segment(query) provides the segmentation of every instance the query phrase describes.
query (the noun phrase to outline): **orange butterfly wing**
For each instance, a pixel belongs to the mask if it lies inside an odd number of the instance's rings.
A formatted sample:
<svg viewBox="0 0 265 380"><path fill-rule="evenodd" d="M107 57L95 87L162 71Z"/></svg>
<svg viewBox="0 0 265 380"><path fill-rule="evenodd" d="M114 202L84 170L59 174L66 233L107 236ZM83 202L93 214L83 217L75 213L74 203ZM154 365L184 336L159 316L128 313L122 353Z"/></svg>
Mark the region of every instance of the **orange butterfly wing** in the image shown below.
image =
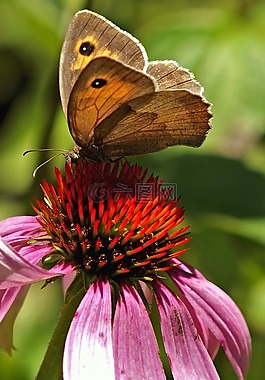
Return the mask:
<svg viewBox="0 0 265 380"><path fill-rule="evenodd" d="M59 81L62 104L65 115L67 115L67 110L70 94L76 81L83 70L94 58L102 56L109 57L132 67L138 70L145 70L147 63L147 55L145 49L137 39L128 33L124 31L102 16L86 9L76 13L71 22L67 31L61 53L59 73Z"/></svg>
<svg viewBox="0 0 265 380"><path fill-rule="evenodd" d="M94 142L94 129L104 121L105 128L102 127L102 135L107 134L116 127L118 120L125 117L129 107L125 105L130 100L145 94L151 93L155 91L155 86L151 77L111 59L106 57L98 57L90 62L80 75L71 93L68 108L68 122L71 133L74 139L79 146L83 148L90 146L94 143L98 145L99 141ZM119 113L114 113L120 106Z"/></svg>

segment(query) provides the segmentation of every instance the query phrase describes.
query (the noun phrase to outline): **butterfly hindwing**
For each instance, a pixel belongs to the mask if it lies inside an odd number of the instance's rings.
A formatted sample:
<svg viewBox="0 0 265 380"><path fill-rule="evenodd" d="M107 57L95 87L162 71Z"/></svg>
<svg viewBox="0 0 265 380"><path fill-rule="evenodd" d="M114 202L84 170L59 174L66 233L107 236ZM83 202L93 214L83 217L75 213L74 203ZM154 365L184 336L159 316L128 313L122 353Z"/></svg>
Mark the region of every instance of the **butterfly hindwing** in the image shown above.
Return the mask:
<svg viewBox="0 0 265 380"><path fill-rule="evenodd" d="M116 157L130 155L144 154L162 150L170 146L179 145L184 145L196 147L202 144L209 129L209 120L211 117L209 110L210 104L197 95L185 90L174 90L172 91L162 91L148 94L132 100L127 103L131 110L125 116L101 141L102 146L107 156L112 157ZM100 136L100 124L96 129Z"/></svg>
<svg viewBox="0 0 265 380"><path fill-rule="evenodd" d="M148 64L147 73L151 75L156 81L159 90L164 90L185 89L193 93L198 95L202 95L203 87L194 79L194 75L186 69L179 66L175 61L168 60L166 61L152 61Z"/></svg>

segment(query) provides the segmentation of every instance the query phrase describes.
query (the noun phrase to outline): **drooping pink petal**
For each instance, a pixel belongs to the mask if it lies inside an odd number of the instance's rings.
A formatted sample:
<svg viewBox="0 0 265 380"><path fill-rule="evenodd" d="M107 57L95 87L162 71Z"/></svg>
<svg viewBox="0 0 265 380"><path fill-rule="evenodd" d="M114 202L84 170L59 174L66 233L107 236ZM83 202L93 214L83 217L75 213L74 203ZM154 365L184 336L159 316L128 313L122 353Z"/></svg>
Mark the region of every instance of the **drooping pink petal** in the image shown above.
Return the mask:
<svg viewBox="0 0 265 380"><path fill-rule="evenodd" d="M7 241L10 242L18 238L24 237L28 240L32 238L32 231L37 230L41 228L41 226L38 222L36 216L17 216L9 218L0 221L0 235L2 238L11 239Z"/></svg>
<svg viewBox="0 0 265 380"><path fill-rule="evenodd" d="M10 356L14 348L13 343L13 329L14 323L19 312L23 304L25 298L28 291L29 286L23 286L25 287L20 287L13 289L9 289L5 291L0 291L0 322L1 320L0 327L0 348L7 352Z"/></svg>
<svg viewBox="0 0 265 380"><path fill-rule="evenodd" d="M33 245L28 244L25 246L21 247L18 251L19 255L23 257L24 259L33 264L36 264L40 262L43 257L53 252L54 252L54 248L49 244L45 243L41 244L34 243Z"/></svg>
<svg viewBox="0 0 265 380"><path fill-rule="evenodd" d="M186 271L185 267L181 265L170 272L172 280L175 282L181 294L182 299L191 314L193 319L198 319L200 324L208 328L215 337L220 343L240 380L245 379L249 364L251 352L251 341L249 332L245 321L239 309L229 296L212 283L206 280L199 272L194 270L194 275L190 274L190 268Z"/></svg>
<svg viewBox="0 0 265 380"><path fill-rule="evenodd" d="M62 278L62 285L63 291L65 294L67 290L70 285L73 281L76 275L76 271L75 273L74 271L66 275Z"/></svg>
<svg viewBox="0 0 265 380"><path fill-rule="evenodd" d="M211 380L220 379L209 355L197 332L192 319L185 305L182 301L165 286L161 283L153 282L153 286L155 291L160 319L162 335L165 348L174 379L179 380L196 380L200 379L207 380Z"/></svg>
<svg viewBox="0 0 265 380"><path fill-rule="evenodd" d="M11 306L21 290L21 287L14 287L16 288L11 288L4 290L0 290L0 323L2 320L5 316Z"/></svg>
<svg viewBox="0 0 265 380"><path fill-rule="evenodd" d="M146 309L140 297L134 288L122 284L120 288L121 293L116 306L113 328L113 343L114 351L116 380L126 380L130 379L137 380L149 379L164 380L165 376L159 355L159 350L151 322Z"/></svg>
<svg viewBox="0 0 265 380"><path fill-rule="evenodd" d="M109 282L98 279L95 283L91 285L81 302L76 312L72 322L66 339L63 363L63 368L64 380L83 379L102 379L115 380L113 355L112 344L111 305L111 295Z"/></svg>
<svg viewBox="0 0 265 380"><path fill-rule="evenodd" d="M22 257L8 244L0 237L0 289L4 289L11 288L24 285L29 284L57 276L63 274L59 269L53 270L44 270L37 266L28 262Z"/></svg>
<svg viewBox="0 0 265 380"><path fill-rule="evenodd" d="M214 359L219 350L220 346L220 343L213 334L209 328L205 327L205 326L202 322L202 325L198 319L197 319L195 325L196 323L196 327L198 326L197 321L199 324L200 330L198 329L200 332L199 336L200 335L207 350L211 358ZM203 329L203 333L202 331Z"/></svg>
<svg viewBox="0 0 265 380"><path fill-rule="evenodd" d="M34 244L29 244L28 242L47 234L45 231L37 221L37 217L29 216L16 216L18 217L13 217L0 221L0 236L18 252L22 256L32 263L35 264L39 262L41 258L49 253L54 250L52 244L48 241L40 241Z"/></svg>
<svg viewBox="0 0 265 380"><path fill-rule="evenodd" d="M208 326L203 323L200 318L195 311L192 315L193 320L195 324L199 334L202 339L204 344L207 349L208 352L212 359L214 359L220 347L220 342L216 338L211 331ZM184 270L186 274L195 275L199 278L205 279L205 277L193 267L177 259L173 259L173 260L179 267L183 272Z"/></svg>

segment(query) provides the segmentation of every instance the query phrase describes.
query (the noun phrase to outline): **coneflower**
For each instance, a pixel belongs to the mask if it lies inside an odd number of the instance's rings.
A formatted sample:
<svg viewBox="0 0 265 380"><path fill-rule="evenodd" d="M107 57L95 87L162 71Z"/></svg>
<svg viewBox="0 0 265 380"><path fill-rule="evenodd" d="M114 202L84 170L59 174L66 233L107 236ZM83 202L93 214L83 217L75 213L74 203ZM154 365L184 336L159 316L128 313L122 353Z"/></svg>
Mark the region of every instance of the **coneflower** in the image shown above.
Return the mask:
<svg viewBox="0 0 265 380"><path fill-rule="evenodd" d="M250 357L250 335L243 317L237 306L223 291L207 280L196 270L178 259L186 251L185 244L189 241L188 226L182 226L184 210L179 205L178 199L165 192L162 181L146 174L139 166L131 166L126 162L94 164L79 160L76 164L66 163L64 176L59 170L55 170L57 183L56 187L44 181L41 186L44 196L43 200L37 200L34 209L38 216L13 217L0 222L0 283L1 321L24 298L26 285L43 280L47 283L58 277L81 279L80 283L83 290L83 296L77 307L66 335L63 358L63 380L94 378L122 380L167 379L166 366L170 368L172 378L182 380L219 379L213 360L218 348L222 346L239 379L245 379ZM1 346L10 352L12 348L12 342L7 340ZM156 316L160 324L153 323Z"/></svg>

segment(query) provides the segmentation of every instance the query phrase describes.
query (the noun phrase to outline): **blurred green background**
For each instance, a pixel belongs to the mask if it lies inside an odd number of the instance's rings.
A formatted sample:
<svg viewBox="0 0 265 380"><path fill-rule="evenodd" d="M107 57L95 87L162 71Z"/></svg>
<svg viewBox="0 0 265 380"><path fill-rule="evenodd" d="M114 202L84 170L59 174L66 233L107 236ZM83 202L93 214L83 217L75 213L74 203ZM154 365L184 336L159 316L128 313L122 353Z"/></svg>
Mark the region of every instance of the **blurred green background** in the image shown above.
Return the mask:
<svg viewBox="0 0 265 380"><path fill-rule="evenodd" d="M61 108L58 90L58 63L61 46L68 23L78 9L89 8L103 15L138 38L146 48L150 59L175 59L181 65L191 70L205 87L205 95L213 104L213 128L203 146L198 149L178 147L151 155L133 158L130 162L138 162L168 182L176 182L181 201L185 205L187 222L191 225L193 239L189 251L184 257L186 261L196 266L205 276L227 292L236 302L241 309L248 323L253 338L253 355L248 379L264 380L265 328L265 65L265 2L261 0L225 0L221 2L188 0L96 0L91 2L78 0L0 0L0 164L0 219L15 215L32 214L30 203L40 194L39 183L42 178L53 179L53 165L63 166L64 158L60 157L38 171L36 178L31 177L33 170L49 156L43 153L32 153L22 158L23 151L33 148L57 148L70 149L73 145ZM62 298L59 287L56 283L41 290L39 284L32 287L15 325L15 345L17 349L12 358L0 352L0 380L32 380L38 370L61 306ZM224 355L221 351L216 358L216 364L222 379L229 380L237 379Z"/></svg>

